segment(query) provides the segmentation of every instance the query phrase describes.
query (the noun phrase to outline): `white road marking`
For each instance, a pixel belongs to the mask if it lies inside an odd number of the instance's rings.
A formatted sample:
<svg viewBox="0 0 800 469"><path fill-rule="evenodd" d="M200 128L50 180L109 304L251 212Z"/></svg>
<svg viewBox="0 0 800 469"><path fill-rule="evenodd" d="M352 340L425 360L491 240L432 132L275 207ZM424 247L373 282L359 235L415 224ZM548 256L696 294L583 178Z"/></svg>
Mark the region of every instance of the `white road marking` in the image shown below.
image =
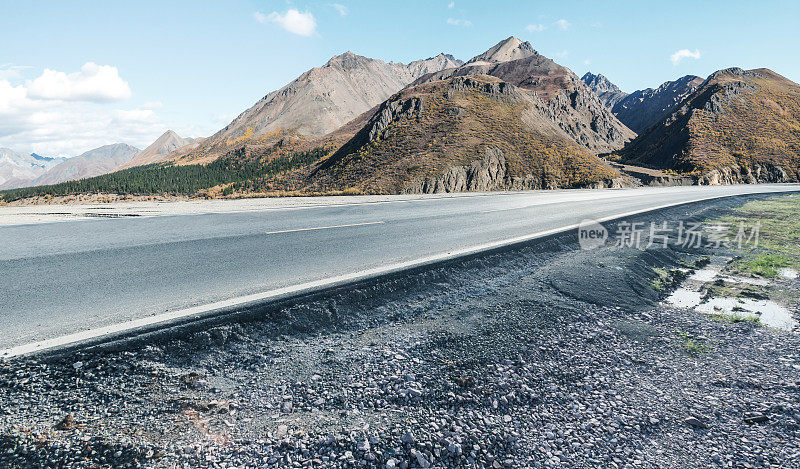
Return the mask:
<svg viewBox="0 0 800 469"><path fill-rule="evenodd" d="M330 229L361 226L380 224L386 223L383 221L377 221L375 222L370 222L350 224L328 226L307 228L293 229L272 231L266 232L267 235L274 234L307 231L321 230Z"/></svg>
<svg viewBox="0 0 800 469"><path fill-rule="evenodd" d="M7 358L25 355L107 337L111 338L119 334L160 324L167 325L172 321L193 317L197 318L210 316L214 313L227 311L252 305L298 296L320 290L339 286L430 264L475 254L577 229L580 224L572 224L561 227L442 253L411 260L300 284L198 306L84 331L0 350L0 358ZM612 215L596 219L600 223L685 204L734 196L744 194L730 194L728 195L714 195L660 205Z"/></svg>
<svg viewBox="0 0 800 469"><path fill-rule="evenodd" d="M504 208L496 209L484 210L480 212L482 213L489 213L507 211L522 209L528 208L541 204L532 204L534 205L529 205L518 207Z"/></svg>

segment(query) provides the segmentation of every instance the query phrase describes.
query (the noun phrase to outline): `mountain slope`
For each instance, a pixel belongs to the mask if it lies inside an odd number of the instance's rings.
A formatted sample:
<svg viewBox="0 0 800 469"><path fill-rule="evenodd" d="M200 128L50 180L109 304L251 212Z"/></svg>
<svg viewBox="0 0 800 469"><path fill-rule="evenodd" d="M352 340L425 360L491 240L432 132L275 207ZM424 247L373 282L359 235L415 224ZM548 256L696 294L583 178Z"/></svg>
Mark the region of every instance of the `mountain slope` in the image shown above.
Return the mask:
<svg viewBox="0 0 800 469"><path fill-rule="evenodd" d="M768 69L743 70L738 67L715 72L668 117L641 135L618 155L625 162L695 174L701 184L709 184L800 181L800 86Z"/></svg>
<svg viewBox="0 0 800 469"><path fill-rule="evenodd" d="M612 185L619 174L606 163L573 140L550 119L548 105L535 94L490 76L468 76L451 78L410 87L393 96L374 111L364 127L347 143L316 167L308 179L306 190L352 190L371 193L434 192L600 186Z"/></svg>
<svg viewBox="0 0 800 469"><path fill-rule="evenodd" d="M199 139L183 138L173 131L169 130L163 134L159 138L129 161L118 167L121 169L150 164L162 161L172 152L190 145L198 144Z"/></svg>
<svg viewBox="0 0 800 469"><path fill-rule="evenodd" d="M100 147L86 152L78 156L63 161L32 181L31 185L46 185L96 176L114 171L137 155L141 150L129 145L120 143Z"/></svg>
<svg viewBox="0 0 800 469"><path fill-rule="evenodd" d="M462 63L445 54L428 59L413 62L408 65L372 59L347 52L331 58L323 67L313 68L279 90L270 93L236 118L227 126L206 140L197 148L180 157L186 160L208 160L246 144L258 144L277 141L292 133L303 138L317 138L333 131L383 101L422 74L450 67L458 66Z"/></svg>
<svg viewBox="0 0 800 469"><path fill-rule="evenodd" d="M692 75L688 75L673 81L668 81L655 89L650 88L636 91L626 96L613 105L612 111L621 122L635 132L640 133L645 131L651 126L662 120L678 108L678 106L704 82L702 78Z"/></svg>
<svg viewBox="0 0 800 469"><path fill-rule="evenodd" d="M64 158L52 158L40 156L34 153L29 155L21 154L7 148L0 148L0 189L7 189L21 187L30 183L30 181L42 174L51 168L64 161Z"/></svg>
<svg viewBox="0 0 800 469"><path fill-rule="evenodd" d="M605 153L620 149L628 141L635 137L634 133L620 122L602 102L598 96L569 69L538 53L529 43L510 37L469 61L463 66L425 75L412 84L417 85L458 76L477 75L490 75L526 90L534 91L548 106L550 119L560 127L574 140L595 153Z"/></svg>
<svg viewBox="0 0 800 469"><path fill-rule="evenodd" d="M601 74L595 75L588 71L581 79L588 87L594 91L605 105L611 110L617 103L625 98L629 94L622 91L614 84Z"/></svg>

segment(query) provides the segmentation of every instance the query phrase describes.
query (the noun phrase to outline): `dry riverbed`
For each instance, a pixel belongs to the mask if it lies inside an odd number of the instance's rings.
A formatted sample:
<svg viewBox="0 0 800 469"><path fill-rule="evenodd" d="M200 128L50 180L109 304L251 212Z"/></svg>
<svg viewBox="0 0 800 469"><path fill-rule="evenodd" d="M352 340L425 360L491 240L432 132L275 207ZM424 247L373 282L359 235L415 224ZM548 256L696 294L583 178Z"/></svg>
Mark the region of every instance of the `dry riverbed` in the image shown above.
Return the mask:
<svg viewBox="0 0 800 469"><path fill-rule="evenodd" d="M719 278L738 277L767 282L760 291L798 320L798 278L757 275L747 263L780 247L774 244L747 251L700 248L639 249L606 247L581 252L573 232L529 246L350 288L319 298L262 311L260 318L209 327L187 333L69 355L0 363L0 466L92 467L99 466L207 467L724 467L800 466L800 337L793 331L770 327L760 320L734 320L720 312L703 312L694 305L674 306L664 302L675 288L696 288L705 300L715 295L740 295L748 283L716 285ZM745 215L735 209L747 201L766 201L760 196L694 204L628 220L714 220ZM702 269L716 269L713 277Z"/></svg>

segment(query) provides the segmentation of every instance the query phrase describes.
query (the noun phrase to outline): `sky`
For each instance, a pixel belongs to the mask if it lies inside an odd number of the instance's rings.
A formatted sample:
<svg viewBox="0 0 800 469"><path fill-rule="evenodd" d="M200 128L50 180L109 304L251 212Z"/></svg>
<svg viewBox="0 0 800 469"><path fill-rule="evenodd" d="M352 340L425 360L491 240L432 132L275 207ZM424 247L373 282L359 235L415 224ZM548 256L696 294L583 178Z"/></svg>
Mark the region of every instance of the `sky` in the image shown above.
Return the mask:
<svg viewBox="0 0 800 469"><path fill-rule="evenodd" d="M22 153L34 152L48 156L73 156L102 145L121 142L144 148L169 128L189 137L210 136L273 89L278 89L312 67L323 65L331 56L347 51L387 61L407 62L445 52L465 61L512 35L531 42L535 49L582 76L587 71L602 73L626 92L654 86L688 74L704 76L725 67L768 68L800 83L800 0L736 1L566 1L368 0L303 1L231 0L223 1L141 0L135 2L0 0L0 145Z"/></svg>

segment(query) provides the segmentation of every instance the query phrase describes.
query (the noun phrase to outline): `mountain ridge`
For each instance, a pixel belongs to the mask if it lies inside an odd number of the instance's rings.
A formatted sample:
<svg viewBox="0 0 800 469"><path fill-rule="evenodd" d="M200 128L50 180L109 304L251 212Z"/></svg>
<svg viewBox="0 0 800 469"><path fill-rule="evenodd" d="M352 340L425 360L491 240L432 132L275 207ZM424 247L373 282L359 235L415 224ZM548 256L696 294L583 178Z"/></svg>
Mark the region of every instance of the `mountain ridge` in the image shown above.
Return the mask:
<svg viewBox="0 0 800 469"><path fill-rule="evenodd" d="M619 158L626 163L669 169L695 175L699 184L716 184L800 181L800 85L766 68L747 70L735 67L714 72L672 113L656 125L652 126L618 154Z"/></svg>
<svg viewBox="0 0 800 469"><path fill-rule="evenodd" d="M9 148L0 148L0 189L10 189L20 187L66 159L64 158L57 158L45 157L32 153L28 155L19 153Z"/></svg>
<svg viewBox="0 0 800 469"><path fill-rule="evenodd" d="M177 150L185 148L188 146L195 146L201 143L203 139L189 138L184 138L180 136L172 130L168 130L151 144L129 161L121 165L118 169L125 169L137 166L151 164L162 161L171 153Z"/></svg>
<svg viewBox="0 0 800 469"><path fill-rule="evenodd" d="M405 88L382 104L350 141L314 168L309 177L310 190L351 189L368 193L420 192L424 193L569 187L610 186L618 183L619 173L570 137L550 119L548 106L535 94L491 76L457 76Z"/></svg>
<svg viewBox="0 0 800 469"><path fill-rule="evenodd" d="M693 75L687 75L675 80L665 82L655 89L651 88L635 91L617 102L611 110L621 122L637 133L643 132L653 125L662 120L673 111L705 81L701 78Z"/></svg>
<svg viewBox="0 0 800 469"><path fill-rule="evenodd" d="M277 141L292 133L301 138L318 138L335 130L386 99L419 76L432 70L460 65L461 61L443 53L428 59L414 61L407 65L368 58L348 51L332 57L323 66L310 69L285 86L266 95L251 107L243 112L225 127L201 143L197 148L183 154L170 155L174 159L207 161L246 144L262 144Z"/></svg>
<svg viewBox="0 0 800 469"><path fill-rule="evenodd" d="M581 77L582 81L599 96L601 100L608 108L613 110L614 106L620 101L629 95L623 91L602 74L595 74L588 72Z"/></svg>
<svg viewBox="0 0 800 469"><path fill-rule="evenodd" d="M122 143L118 143L103 146L90 150L79 155L65 160L29 182L34 186L47 185L97 176L114 171L141 152L138 148Z"/></svg>
<svg viewBox="0 0 800 469"><path fill-rule="evenodd" d="M447 69L426 75L414 81L410 86L415 86L428 82L443 80L457 76L478 75L493 76L520 88L535 92L545 102L549 105L551 118L578 143L597 153L606 153L618 150L627 142L634 138L635 134L618 120L594 92L569 69L538 53L530 44L513 37L504 40L460 67ZM502 57L512 57L512 60L501 62L490 62L486 59L494 60L498 54Z"/></svg>

